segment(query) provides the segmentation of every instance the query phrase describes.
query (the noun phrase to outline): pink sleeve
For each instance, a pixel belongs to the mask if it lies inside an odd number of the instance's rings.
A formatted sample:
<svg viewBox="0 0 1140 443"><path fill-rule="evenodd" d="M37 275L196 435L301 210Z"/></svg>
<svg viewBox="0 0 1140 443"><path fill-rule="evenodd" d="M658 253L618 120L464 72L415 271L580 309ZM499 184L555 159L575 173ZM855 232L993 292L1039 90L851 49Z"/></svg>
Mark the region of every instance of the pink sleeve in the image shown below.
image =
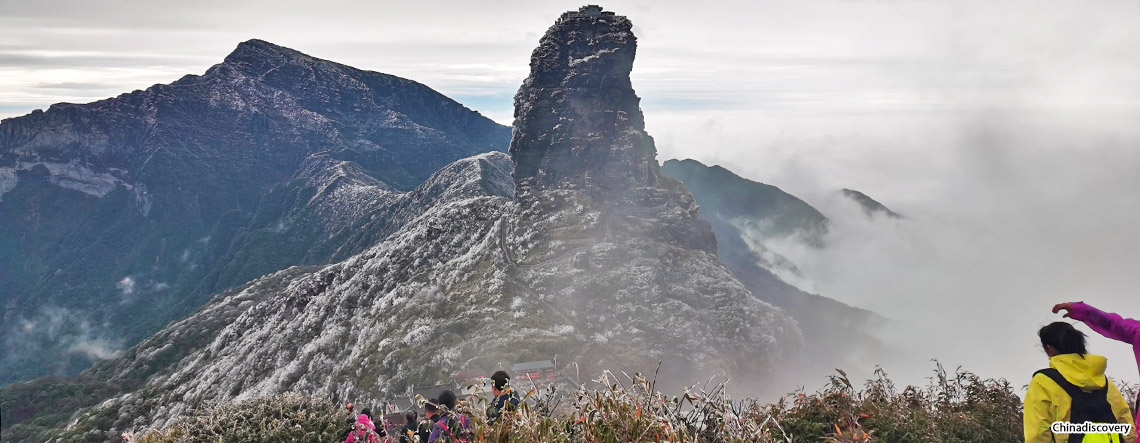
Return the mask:
<svg viewBox="0 0 1140 443"><path fill-rule="evenodd" d="M1070 311L1070 318L1083 322L1095 331L1106 337L1134 345L1140 345L1140 321L1132 319L1126 319L1117 314L1104 312L1082 302L1077 302L1072 304Z"/></svg>

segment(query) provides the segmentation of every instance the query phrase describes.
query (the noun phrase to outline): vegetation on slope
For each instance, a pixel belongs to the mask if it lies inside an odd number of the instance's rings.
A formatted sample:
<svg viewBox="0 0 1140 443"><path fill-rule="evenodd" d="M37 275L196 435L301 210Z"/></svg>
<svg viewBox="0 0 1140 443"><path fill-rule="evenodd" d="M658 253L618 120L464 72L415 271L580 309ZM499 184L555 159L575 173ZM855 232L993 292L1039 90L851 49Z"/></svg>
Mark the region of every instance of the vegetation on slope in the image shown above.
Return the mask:
<svg viewBox="0 0 1140 443"><path fill-rule="evenodd" d="M675 397L656 391L655 380L637 374L628 377L606 373L597 381L605 388L564 391L554 388L529 390L519 411L492 425L484 419L485 396L473 396L461 402L457 409L473 418L475 442L573 442L590 441L615 442L887 442L918 441L939 443L962 442L1007 442L1021 439L1021 401L1008 381L1001 379L984 379L959 369L950 374L939 365L927 385L898 389L881 369L861 387L854 385L842 371L830 377L827 386L815 392L796 392L768 405L751 399L733 400L722 385L694 387ZM327 400L286 394L197 411L166 430L147 432L133 440L148 443L181 442L336 441L344 425L344 412Z"/></svg>

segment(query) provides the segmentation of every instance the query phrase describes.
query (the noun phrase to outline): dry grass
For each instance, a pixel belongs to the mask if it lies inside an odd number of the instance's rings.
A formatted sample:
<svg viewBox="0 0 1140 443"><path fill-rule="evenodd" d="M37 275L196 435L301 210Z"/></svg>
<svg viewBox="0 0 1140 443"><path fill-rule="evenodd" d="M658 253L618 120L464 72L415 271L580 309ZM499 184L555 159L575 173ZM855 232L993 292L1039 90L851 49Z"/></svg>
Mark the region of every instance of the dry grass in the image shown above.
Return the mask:
<svg viewBox="0 0 1140 443"><path fill-rule="evenodd" d="M756 442L760 443L821 442L1007 442L1020 440L1021 403L1010 384L1004 380L982 379L966 371L946 372L939 364L927 386L897 389L882 370L859 388L841 371L830 378L828 387L813 393L797 392L769 405L749 399L735 400L726 394L724 384L693 387L674 397L657 391L653 377L605 373L597 381L604 389L567 389L534 387L523 394L524 400L518 410L492 425L485 420L486 395L476 395L460 402L458 411L471 417L477 442ZM182 420L166 431L148 433L134 441L150 443L176 442L337 441L344 413L330 402L287 394L204 410Z"/></svg>

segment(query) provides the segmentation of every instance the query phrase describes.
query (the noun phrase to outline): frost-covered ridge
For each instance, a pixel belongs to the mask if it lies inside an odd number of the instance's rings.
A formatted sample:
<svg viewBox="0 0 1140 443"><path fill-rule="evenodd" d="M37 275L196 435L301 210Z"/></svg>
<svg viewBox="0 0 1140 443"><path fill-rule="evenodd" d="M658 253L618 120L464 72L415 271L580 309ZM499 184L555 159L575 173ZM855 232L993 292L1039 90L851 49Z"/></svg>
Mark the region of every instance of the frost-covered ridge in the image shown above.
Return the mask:
<svg viewBox="0 0 1140 443"><path fill-rule="evenodd" d="M325 264L348 257L377 242L401 223L381 219L397 194L414 190L440 169L458 159L507 148L510 130L420 83L390 75L356 69L259 40L241 42L225 60L196 75L86 104L62 103L0 122L0 223L9 241L0 241L0 277L0 303L6 307L0 330L0 385L50 374L72 376L96 361L71 344L86 339L130 346L199 307L216 293L295 264ZM82 327L53 324L53 309L60 307ZM365 224L388 226L369 231L360 229Z"/></svg>

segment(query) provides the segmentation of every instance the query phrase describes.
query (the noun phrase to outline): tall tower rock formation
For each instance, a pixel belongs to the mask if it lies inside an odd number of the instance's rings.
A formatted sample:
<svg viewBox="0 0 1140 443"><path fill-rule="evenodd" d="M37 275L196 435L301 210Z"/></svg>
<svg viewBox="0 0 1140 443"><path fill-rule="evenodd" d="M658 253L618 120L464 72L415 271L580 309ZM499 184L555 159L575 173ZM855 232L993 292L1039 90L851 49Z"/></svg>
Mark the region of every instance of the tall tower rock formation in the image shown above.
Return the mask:
<svg viewBox="0 0 1140 443"><path fill-rule="evenodd" d="M531 73L515 97L515 122L510 151L515 161L515 177L519 189L575 186L589 186L613 193L638 186L654 186L660 175L653 140L644 130L644 121L637 96L632 88L630 77L636 50L636 39L631 30L633 24L625 17L602 11L600 7L586 6L579 10L564 13L542 38L531 59Z"/></svg>

